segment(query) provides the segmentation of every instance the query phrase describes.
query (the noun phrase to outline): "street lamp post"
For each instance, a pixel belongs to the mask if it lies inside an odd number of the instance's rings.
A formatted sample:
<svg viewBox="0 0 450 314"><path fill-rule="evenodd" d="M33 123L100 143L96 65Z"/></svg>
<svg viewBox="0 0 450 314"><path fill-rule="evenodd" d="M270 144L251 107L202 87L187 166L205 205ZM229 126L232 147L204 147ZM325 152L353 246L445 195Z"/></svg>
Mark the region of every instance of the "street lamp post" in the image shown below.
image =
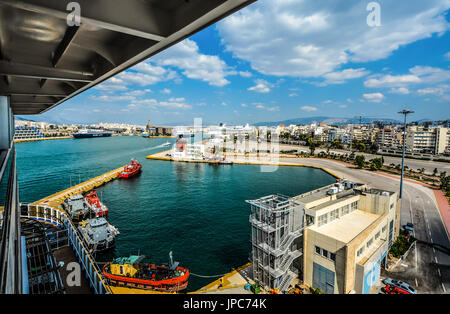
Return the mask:
<svg viewBox="0 0 450 314"><path fill-rule="evenodd" d="M404 110L397 113L405 115L404 116L404 123L403 142L402 159L401 176L400 187L400 191L399 198L402 199L403 184L404 170L404 162L405 154L406 134L406 118L408 114L411 114L415 112L413 111L408 110Z"/></svg>

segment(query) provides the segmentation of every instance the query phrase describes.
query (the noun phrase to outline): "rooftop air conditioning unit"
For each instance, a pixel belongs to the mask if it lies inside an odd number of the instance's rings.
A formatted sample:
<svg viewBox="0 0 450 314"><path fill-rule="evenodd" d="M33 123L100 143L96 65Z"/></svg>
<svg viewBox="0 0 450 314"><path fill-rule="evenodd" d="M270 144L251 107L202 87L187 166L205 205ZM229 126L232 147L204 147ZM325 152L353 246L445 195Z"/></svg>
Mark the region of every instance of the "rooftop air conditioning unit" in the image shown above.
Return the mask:
<svg viewBox="0 0 450 314"><path fill-rule="evenodd" d="M327 191L327 195L332 195L337 193L338 192L338 188L336 187L332 187Z"/></svg>

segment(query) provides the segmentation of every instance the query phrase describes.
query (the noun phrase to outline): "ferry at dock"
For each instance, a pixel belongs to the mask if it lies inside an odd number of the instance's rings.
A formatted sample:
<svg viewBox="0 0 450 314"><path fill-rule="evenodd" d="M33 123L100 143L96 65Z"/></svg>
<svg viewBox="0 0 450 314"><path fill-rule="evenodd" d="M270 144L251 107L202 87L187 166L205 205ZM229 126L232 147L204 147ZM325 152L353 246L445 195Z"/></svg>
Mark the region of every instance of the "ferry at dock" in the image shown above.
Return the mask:
<svg viewBox="0 0 450 314"><path fill-rule="evenodd" d="M85 203L90 210L95 216L95 217L99 217L106 216L108 213L108 208L102 203L98 197L97 192L93 190L87 194L84 198Z"/></svg>
<svg viewBox="0 0 450 314"><path fill-rule="evenodd" d="M132 160L131 158L131 162L129 165L125 166L123 171L119 172L118 177L121 178L129 178L138 174L141 172L142 166L134 157Z"/></svg>
<svg viewBox="0 0 450 314"><path fill-rule="evenodd" d="M78 132L73 134L73 137L76 138L84 138L103 137L108 137L112 136L112 133L111 132L107 132L102 129L80 129Z"/></svg>
<svg viewBox="0 0 450 314"><path fill-rule="evenodd" d="M179 266L179 262L172 262L172 257L170 253L170 264L157 266L149 263L143 263L145 256L140 256L120 257L111 262L105 264L103 270L103 275L109 280L111 284L119 286L127 286L131 288L157 291L162 292L177 292L187 288L189 275L189 270Z"/></svg>

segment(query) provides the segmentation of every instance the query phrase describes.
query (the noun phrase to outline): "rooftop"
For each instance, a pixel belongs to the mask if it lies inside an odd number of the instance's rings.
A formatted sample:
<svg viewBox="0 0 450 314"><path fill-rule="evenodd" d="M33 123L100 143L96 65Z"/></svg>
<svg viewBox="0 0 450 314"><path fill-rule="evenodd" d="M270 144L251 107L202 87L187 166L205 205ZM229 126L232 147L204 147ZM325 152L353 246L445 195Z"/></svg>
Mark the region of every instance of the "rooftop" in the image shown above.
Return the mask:
<svg viewBox="0 0 450 314"><path fill-rule="evenodd" d="M359 210L356 210L335 220L324 225L319 227L315 226L310 227L309 229L344 243L348 243L372 224L376 220L381 216L378 215Z"/></svg>

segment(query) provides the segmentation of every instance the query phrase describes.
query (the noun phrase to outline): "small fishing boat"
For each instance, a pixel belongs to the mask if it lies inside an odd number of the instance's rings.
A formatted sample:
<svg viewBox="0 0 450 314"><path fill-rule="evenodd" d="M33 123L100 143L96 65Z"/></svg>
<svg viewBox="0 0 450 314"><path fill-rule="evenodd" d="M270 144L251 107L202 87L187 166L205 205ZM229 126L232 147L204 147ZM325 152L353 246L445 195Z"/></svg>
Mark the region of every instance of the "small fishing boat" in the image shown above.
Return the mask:
<svg viewBox="0 0 450 314"><path fill-rule="evenodd" d="M103 270L103 275L109 280L111 284L119 286L125 286L134 288L164 292L175 292L183 290L187 288L189 275L189 270L179 266L179 262L173 262L171 252L169 253L170 261L169 265L162 265L158 266L150 263L143 263L144 255L139 256L135 255L128 257L120 257L111 262L105 264Z"/></svg>
<svg viewBox="0 0 450 314"><path fill-rule="evenodd" d="M167 142L161 145L164 147L167 147L171 145L171 143L169 142Z"/></svg>
<svg viewBox="0 0 450 314"><path fill-rule="evenodd" d="M131 163L129 165L125 166L123 171L118 174L119 178L129 178L141 172L142 166L135 158L131 159Z"/></svg>

